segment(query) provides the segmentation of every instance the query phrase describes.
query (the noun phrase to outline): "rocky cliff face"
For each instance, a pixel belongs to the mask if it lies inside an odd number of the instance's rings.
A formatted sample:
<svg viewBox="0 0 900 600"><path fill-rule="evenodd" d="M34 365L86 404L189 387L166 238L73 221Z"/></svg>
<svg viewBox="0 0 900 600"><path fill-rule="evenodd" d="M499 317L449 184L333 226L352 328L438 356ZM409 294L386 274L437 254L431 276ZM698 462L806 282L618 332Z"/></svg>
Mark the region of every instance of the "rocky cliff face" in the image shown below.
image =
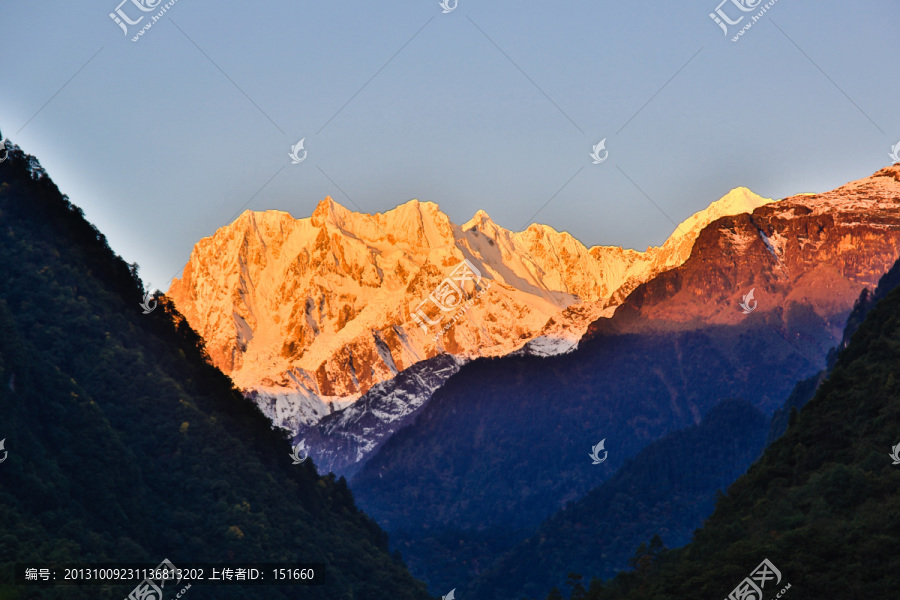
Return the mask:
<svg viewBox="0 0 900 600"><path fill-rule="evenodd" d="M799 316L798 310L803 305L825 321L835 337L839 337L849 311L863 287L872 289L900 255L900 165L896 165L827 193L798 195L757 209L750 214L723 217L704 229L696 241L689 259L681 266L661 274L636 288L616 312L626 322L629 316L640 316L630 321L633 327L655 327L664 322L681 327L697 325L734 324L750 316L738 307L744 296L754 289L754 297L749 307L755 306L753 316L773 312L783 319Z"/></svg>
<svg viewBox="0 0 900 600"><path fill-rule="evenodd" d="M737 214L771 202L740 188L681 224L663 246L642 252L600 246L588 249L569 234L536 223L518 234L497 226L483 210L462 226L454 225L436 204L414 200L385 213L372 215L351 212L329 198L321 202L309 218L297 219L282 211L246 212L229 225L197 243L180 279L174 281L167 294L206 342L211 359L257 402L276 424L295 432L356 401L378 384L424 360L447 352L462 360L509 354L539 336L526 351L548 355L572 349L591 321L622 298L622 291L686 260L700 228L722 214Z"/></svg>

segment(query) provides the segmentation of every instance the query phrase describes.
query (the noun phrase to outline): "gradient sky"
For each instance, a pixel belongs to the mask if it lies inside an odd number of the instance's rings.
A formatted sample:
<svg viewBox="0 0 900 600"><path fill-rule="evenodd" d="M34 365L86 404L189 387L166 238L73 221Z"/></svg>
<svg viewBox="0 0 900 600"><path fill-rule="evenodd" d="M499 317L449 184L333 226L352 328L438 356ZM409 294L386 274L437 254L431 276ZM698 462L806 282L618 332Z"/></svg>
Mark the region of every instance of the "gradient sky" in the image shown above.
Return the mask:
<svg viewBox="0 0 900 600"><path fill-rule="evenodd" d="M890 148L900 140L900 79L895 75L900 4L893 0L858 2L780 0L734 44L709 17L720 0L676 2L575 1L561 4L460 0L454 11L443 14L437 0L374 2L179 0L134 44L108 16L120 0L36 2L0 1L0 132L40 160L51 177L128 262L139 262L144 283L164 289L187 261L193 243L231 221L241 209L280 209L305 218L327 194L350 209L381 213L412 198L436 202L458 224L484 208L500 226L519 231L532 220L569 232L585 243L643 248L661 243L681 220L740 185L769 198L828 190L890 164ZM595 166L588 154L605 137L610 158ZM294 166L287 155L303 137L308 159ZM133 19L142 14L129 1L122 8ZM730 1L722 9L734 19L741 14Z"/></svg>

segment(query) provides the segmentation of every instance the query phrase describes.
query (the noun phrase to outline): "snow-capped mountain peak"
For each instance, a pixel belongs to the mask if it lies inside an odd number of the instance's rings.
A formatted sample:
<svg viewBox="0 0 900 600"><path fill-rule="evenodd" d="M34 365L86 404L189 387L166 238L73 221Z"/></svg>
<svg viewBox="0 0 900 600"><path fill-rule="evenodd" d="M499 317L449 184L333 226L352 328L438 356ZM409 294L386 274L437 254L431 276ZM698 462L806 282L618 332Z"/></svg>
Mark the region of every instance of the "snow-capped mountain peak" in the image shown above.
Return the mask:
<svg viewBox="0 0 900 600"><path fill-rule="evenodd" d="M620 302L626 291L655 274L684 262L701 227L723 214L749 210L770 202L740 188L684 222L663 246L642 252L600 245L589 249L567 232L558 232L548 225L532 224L524 231L512 232L496 224L484 210L461 226L453 224L437 204L414 199L383 213L367 214L351 210L326 196L308 218L296 219L284 211L245 211L233 222L197 243L181 279L176 279L167 292L194 328L204 337L211 359L247 393L254 396L275 423L294 431L352 403L375 385L428 358L447 352L461 359L511 354L539 335L540 354L572 348L593 318ZM454 295L451 275L457 270L476 270L456 281L464 288Z"/></svg>

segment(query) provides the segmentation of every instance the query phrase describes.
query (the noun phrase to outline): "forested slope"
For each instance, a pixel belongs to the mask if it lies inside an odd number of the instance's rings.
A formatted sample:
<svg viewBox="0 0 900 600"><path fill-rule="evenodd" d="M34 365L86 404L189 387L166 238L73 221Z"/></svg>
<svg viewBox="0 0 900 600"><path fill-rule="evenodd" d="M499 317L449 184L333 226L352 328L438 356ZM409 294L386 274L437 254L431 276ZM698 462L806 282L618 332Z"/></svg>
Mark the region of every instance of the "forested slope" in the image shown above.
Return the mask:
<svg viewBox="0 0 900 600"><path fill-rule="evenodd" d="M326 563L326 585L314 587L228 587L191 589L196 598L342 598L425 599L425 589L387 551L387 536L356 505L343 479L319 475L310 461L292 466L289 444L251 403L234 390L229 379L207 363L201 340L163 297L155 311L145 315L139 305L143 294L135 269L111 251L104 238L58 190L34 159L15 149L0 167L0 439L6 438L7 460L0 464L0 584L9 583L13 562L141 562L234 561ZM65 587L38 591L2 585L0 598L123 598L131 588Z"/></svg>

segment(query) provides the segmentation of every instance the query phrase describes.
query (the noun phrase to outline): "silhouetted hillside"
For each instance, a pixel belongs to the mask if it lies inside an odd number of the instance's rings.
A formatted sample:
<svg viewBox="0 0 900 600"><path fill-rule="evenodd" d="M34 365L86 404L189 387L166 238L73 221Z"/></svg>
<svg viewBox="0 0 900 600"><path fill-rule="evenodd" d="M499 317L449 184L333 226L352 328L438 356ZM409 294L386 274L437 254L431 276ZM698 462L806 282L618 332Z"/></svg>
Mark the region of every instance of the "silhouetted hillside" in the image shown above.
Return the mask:
<svg viewBox="0 0 900 600"><path fill-rule="evenodd" d="M358 510L344 480L319 476L310 461L292 466L289 444L253 405L232 388L230 380L208 364L199 338L163 297L152 314L142 315L138 270L111 252L104 238L58 190L33 158L16 149L0 168L0 439L6 438L7 460L0 465L0 598L124 598L133 586L119 588L67 587L35 591L7 585L13 562L140 562L157 564L167 557L175 564L191 561L325 562L327 585L315 587L227 587L191 589L191 598L242 598L425 599L425 589L387 551L387 537L372 520Z"/></svg>

